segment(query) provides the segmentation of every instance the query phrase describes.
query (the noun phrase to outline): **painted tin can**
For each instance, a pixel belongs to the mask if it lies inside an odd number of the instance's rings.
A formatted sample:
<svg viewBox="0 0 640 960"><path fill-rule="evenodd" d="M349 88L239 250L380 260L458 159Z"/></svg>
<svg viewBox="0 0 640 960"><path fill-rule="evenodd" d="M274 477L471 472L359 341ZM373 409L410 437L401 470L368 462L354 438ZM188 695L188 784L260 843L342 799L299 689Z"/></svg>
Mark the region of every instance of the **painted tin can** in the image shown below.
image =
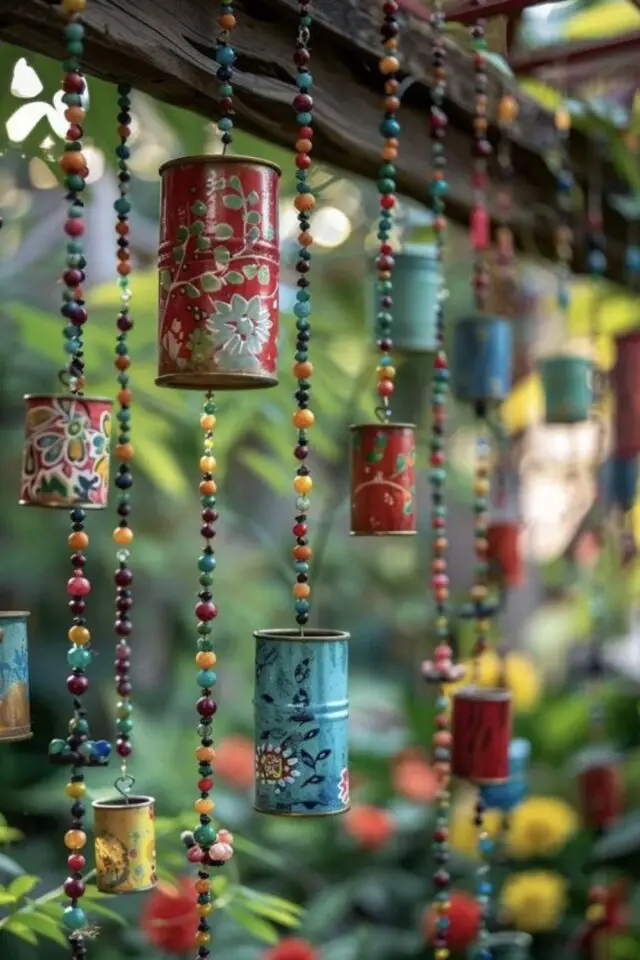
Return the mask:
<svg viewBox="0 0 640 960"><path fill-rule="evenodd" d="M511 386L513 340L511 323L503 318L478 315L459 320L453 329L451 382L454 395L460 400L473 403L483 402L487 403L500 402L506 398Z"/></svg>
<svg viewBox="0 0 640 960"><path fill-rule="evenodd" d="M611 500L625 513L632 509L636 501L638 486L638 462L636 458L626 458L619 456L614 456L609 463L611 490Z"/></svg>
<svg viewBox="0 0 640 960"><path fill-rule="evenodd" d="M504 931L488 935L490 936L481 944L493 960L529 960L533 940L532 936L526 933L514 931ZM478 945L476 944L468 951L468 960L477 960L478 954Z"/></svg>
<svg viewBox="0 0 640 960"><path fill-rule="evenodd" d="M361 536L416 534L416 463L415 427L410 424L392 424L372 423L351 426L350 451L351 517L351 534Z"/></svg>
<svg viewBox="0 0 640 960"><path fill-rule="evenodd" d="M509 748L509 777L505 783L481 785L479 789L482 798L487 807L509 813L522 803L528 792L528 785L526 775L531 749L530 742L520 737L511 741Z"/></svg>
<svg viewBox="0 0 640 960"><path fill-rule="evenodd" d="M521 587L524 582L524 565L521 548L521 531L520 524L516 521L505 521L503 522L493 522L488 525L486 536L487 542L487 559L492 579L508 587Z"/></svg>
<svg viewBox="0 0 640 960"><path fill-rule="evenodd" d="M105 508L108 499L112 402L108 399L67 395L26 395L26 410L20 500L20 505L62 508L81 507L86 510Z"/></svg>
<svg viewBox="0 0 640 960"><path fill-rule="evenodd" d="M593 363L585 357L567 355L543 358L540 362L540 373L545 403L545 422L549 424L571 424L585 421L589 419L593 401Z"/></svg>
<svg viewBox="0 0 640 960"><path fill-rule="evenodd" d="M284 816L317 816L345 813L349 806L348 743L348 634L340 631L305 630L302 636L299 630L276 629L256 632L255 687L254 707L256 762L255 779L255 808L262 813Z"/></svg>
<svg viewBox="0 0 640 960"><path fill-rule="evenodd" d="M616 455L627 458L639 456L640 447L640 330L636 330L616 338L616 357L612 373L612 381L614 397L614 437L613 450Z"/></svg>
<svg viewBox="0 0 640 960"><path fill-rule="evenodd" d="M142 892L151 889L156 883L155 804L154 798L143 796L130 796L128 801L121 797L105 801L93 801L94 821L96 877L97 888L104 893L117 894Z"/></svg>
<svg viewBox="0 0 640 960"><path fill-rule="evenodd" d="M511 695L508 690L473 687L467 687L457 692L453 697L451 766L453 775L480 784L504 783L509 778L509 745L511 737Z"/></svg>
<svg viewBox="0 0 640 960"><path fill-rule="evenodd" d="M407 250L394 254L392 323L391 334L394 352L405 353L431 353L437 349L437 318L438 296L440 285L440 264L433 250L423 250ZM378 336L378 317L381 294L378 281L374 278L373 285L372 309L376 334Z"/></svg>
<svg viewBox="0 0 640 960"><path fill-rule="evenodd" d="M28 659L27 634L27 612L0 612L0 743L9 743L29 739L32 735L30 721Z"/></svg>
<svg viewBox="0 0 640 960"><path fill-rule="evenodd" d="M623 787L621 757L607 745L588 748L579 756L575 767L577 774L583 821L589 827L595 829L607 828L621 817L623 810Z"/></svg>
<svg viewBox="0 0 640 960"><path fill-rule="evenodd" d="M279 319L279 286L280 260L278 226L280 168L271 162L245 157L202 156L172 160L159 169L162 182L159 257L159 342L158 385L198 390L231 390L276 386Z"/></svg>

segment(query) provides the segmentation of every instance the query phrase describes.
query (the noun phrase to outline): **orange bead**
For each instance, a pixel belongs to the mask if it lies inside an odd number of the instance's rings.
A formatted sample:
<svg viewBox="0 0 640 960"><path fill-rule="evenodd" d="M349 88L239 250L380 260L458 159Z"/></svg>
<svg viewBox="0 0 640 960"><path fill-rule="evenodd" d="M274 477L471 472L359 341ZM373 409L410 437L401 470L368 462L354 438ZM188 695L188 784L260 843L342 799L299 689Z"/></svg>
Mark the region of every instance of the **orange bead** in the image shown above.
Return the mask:
<svg viewBox="0 0 640 960"><path fill-rule="evenodd" d="M206 496L210 496L215 494L217 490L217 486L214 480L207 480L201 482L199 488L201 495Z"/></svg>
<svg viewBox="0 0 640 960"><path fill-rule="evenodd" d="M83 646L89 643L91 637L90 632L87 628L83 626L75 625L68 630L68 638L71 643L79 646Z"/></svg>
<svg viewBox="0 0 640 960"><path fill-rule="evenodd" d="M509 124L514 122L518 115L519 109L519 104L515 97L507 95L501 98L498 107L498 115L499 121L503 124Z"/></svg>
<svg viewBox="0 0 640 960"><path fill-rule="evenodd" d="M296 428L301 429L311 427L314 423L315 419L313 413L308 409L304 409L296 412L293 416L293 424Z"/></svg>
<svg viewBox="0 0 640 960"><path fill-rule="evenodd" d="M120 249L117 253L117 258L122 261L128 261L130 258L130 251L125 249Z"/></svg>
<svg viewBox="0 0 640 960"><path fill-rule="evenodd" d="M124 139L128 139L131 134L131 128L127 126L122 125L117 128L117 133L120 138Z"/></svg>
<svg viewBox="0 0 640 960"><path fill-rule="evenodd" d="M442 552L446 551L448 546L448 542L447 538L443 537L437 537L433 542L433 547L435 551Z"/></svg>
<svg viewBox="0 0 640 960"><path fill-rule="evenodd" d="M386 98L383 102L383 109L388 112L395 112L399 110L400 106L400 101L397 97L391 96Z"/></svg>
<svg viewBox="0 0 640 960"><path fill-rule="evenodd" d="M121 236L125 236L129 234L130 229L128 223L124 221L119 221L116 225L115 229L117 233Z"/></svg>
<svg viewBox="0 0 640 960"><path fill-rule="evenodd" d="M211 763L215 758L215 750L213 747L199 746L196 751L196 756L197 760L201 763Z"/></svg>
<svg viewBox="0 0 640 960"><path fill-rule="evenodd" d="M385 81L384 88L385 93L388 95L396 94L400 87L400 82L395 78L390 78Z"/></svg>
<svg viewBox="0 0 640 960"><path fill-rule="evenodd" d="M391 161L397 158L398 152L398 148L392 145L388 144L382 148L381 152L381 156L383 160L387 161Z"/></svg>
<svg viewBox="0 0 640 960"><path fill-rule="evenodd" d="M79 173L83 171L86 166L86 159L81 151L68 151L63 154L60 160L60 168L66 173Z"/></svg>
<svg viewBox="0 0 640 960"><path fill-rule="evenodd" d="M197 800L194 804L194 808L197 813L201 815L207 815L211 813L215 808L215 804L213 800L206 798L202 798Z"/></svg>
<svg viewBox="0 0 640 960"><path fill-rule="evenodd" d="M208 880L199 879L194 884L196 892L202 894L208 893L210 889L210 881Z"/></svg>
<svg viewBox="0 0 640 960"><path fill-rule="evenodd" d="M216 422L216 417L212 414L203 414L200 418L200 424L201 428L207 431L210 431L214 429Z"/></svg>
<svg viewBox="0 0 640 960"><path fill-rule="evenodd" d="M310 595L311 591L309 584L305 583L296 583L293 587L293 593L295 597L300 598L305 598Z"/></svg>
<svg viewBox="0 0 640 960"><path fill-rule="evenodd" d="M208 669L214 667L217 662L217 657L215 653L210 651L201 651L196 654L195 661L197 666L201 669Z"/></svg>
<svg viewBox="0 0 640 960"><path fill-rule="evenodd" d="M306 154L311 152L313 144L311 140L307 138L301 138L296 141L295 146L295 151L300 154Z"/></svg>
<svg viewBox="0 0 640 960"><path fill-rule="evenodd" d="M81 551L86 548L89 543L89 536L84 532L78 531L69 535L68 540L68 546L73 550L77 550Z"/></svg>
<svg viewBox="0 0 640 960"><path fill-rule="evenodd" d="M382 74L386 75L395 73L399 70L400 64L398 58L391 56L384 56L379 62L379 69Z"/></svg>
<svg viewBox="0 0 640 960"><path fill-rule="evenodd" d="M295 208L299 211L308 211L313 209L315 205L315 197L309 193L299 194L295 197L294 204Z"/></svg>
<svg viewBox="0 0 640 960"><path fill-rule="evenodd" d="M114 451L116 458L122 461L130 461L134 455L134 449L131 443L116 444Z"/></svg>
<svg viewBox="0 0 640 960"><path fill-rule="evenodd" d="M389 366L386 367L380 366L376 368L376 373L379 380L387 379L391 380L395 379L396 373L395 367Z"/></svg>
<svg viewBox="0 0 640 960"><path fill-rule="evenodd" d="M81 830L68 830L64 836L64 842L66 847L71 850L79 850L83 849L87 842L87 835Z"/></svg>
<svg viewBox="0 0 640 960"><path fill-rule="evenodd" d="M124 546L129 545L133 540L134 536L132 530L127 527L118 527L113 530L112 538L117 545Z"/></svg>
<svg viewBox="0 0 640 960"><path fill-rule="evenodd" d="M70 106L65 110L64 117L70 123L81 125L85 118L85 110L79 106Z"/></svg>
<svg viewBox="0 0 640 960"><path fill-rule="evenodd" d="M307 248L313 244L313 238L308 231L304 231L298 235L298 241L301 246Z"/></svg>
<svg viewBox="0 0 640 960"><path fill-rule="evenodd" d="M559 107L555 114L554 121L557 130L565 132L569 130L571 126L571 116L568 110L564 107Z"/></svg>
<svg viewBox="0 0 640 960"><path fill-rule="evenodd" d="M132 398L132 389L123 389L118 392L117 397L118 402L122 405L130 405Z"/></svg>
<svg viewBox="0 0 640 960"><path fill-rule="evenodd" d="M122 262L117 265L117 271L119 275L124 276L130 274L132 268L130 263Z"/></svg>
<svg viewBox="0 0 640 960"><path fill-rule="evenodd" d="M217 464L215 457L211 456L201 456L199 463L200 471L203 473L212 473L216 470Z"/></svg>
<svg viewBox="0 0 640 960"><path fill-rule="evenodd" d="M294 363L293 370L293 376L297 379L307 379L311 378L313 371L313 364L308 361Z"/></svg>
<svg viewBox="0 0 640 960"><path fill-rule="evenodd" d="M294 480L294 487L297 492L302 495L308 494L312 490L313 484L311 477L307 475L308 476L296 476Z"/></svg>
<svg viewBox="0 0 640 960"><path fill-rule="evenodd" d="M130 359L126 356L118 356L115 361L115 367L119 370L123 371L129 368L130 364Z"/></svg>
<svg viewBox="0 0 640 960"><path fill-rule="evenodd" d="M236 17L232 14L224 14L218 18L218 22L220 26L223 30L230 30L235 28L236 24Z"/></svg>
<svg viewBox="0 0 640 960"><path fill-rule="evenodd" d="M312 548L307 545L298 545L293 548L293 554L296 560L302 560L306 561L310 559L312 555Z"/></svg>

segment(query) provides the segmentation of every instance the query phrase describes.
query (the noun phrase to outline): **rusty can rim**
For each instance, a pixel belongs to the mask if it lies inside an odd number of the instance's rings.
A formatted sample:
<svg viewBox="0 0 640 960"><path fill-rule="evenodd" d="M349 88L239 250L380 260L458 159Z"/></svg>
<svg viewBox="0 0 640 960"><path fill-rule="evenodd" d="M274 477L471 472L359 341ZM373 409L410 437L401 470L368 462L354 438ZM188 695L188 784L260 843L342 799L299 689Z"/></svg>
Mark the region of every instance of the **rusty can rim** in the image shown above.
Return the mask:
<svg viewBox="0 0 640 960"><path fill-rule="evenodd" d="M0 611L0 619L3 619L19 617L28 617L32 614L28 611Z"/></svg>
<svg viewBox="0 0 640 960"><path fill-rule="evenodd" d="M173 158L167 161L160 166L158 173L162 175L164 171L175 166L189 163L193 164L250 163L265 166L274 170L280 178L282 174L282 170L278 164L270 160L248 156L239 155L229 156L218 154L204 154L202 155L195 155Z"/></svg>
<svg viewBox="0 0 640 960"><path fill-rule="evenodd" d="M466 687L464 687L454 693L454 700L458 698L466 700L488 700L492 702L508 701L512 699L511 691L505 688L493 687L482 687L477 685L471 684Z"/></svg>
<svg viewBox="0 0 640 960"><path fill-rule="evenodd" d="M253 635L256 640L267 639L280 642L337 642L350 640L350 634L346 631L311 628L302 630L298 628L275 628L255 631Z"/></svg>
<svg viewBox="0 0 640 960"><path fill-rule="evenodd" d="M416 424L410 423L404 423L392 422L386 423L375 421L377 422L370 422L351 424L348 429L352 431L364 428L373 427L380 430L399 428L417 430Z"/></svg>
<svg viewBox="0 0 640 960"><path fill-rule="evenodd" d="M135 795L128 797L117 797L106 800L96 800L92 802L92 809L114 810L133 809L144 809L149 807L155 805L156 801L154 797L143 795Z"/></svg>
<svg viewBox="0 0 640 960"><path fill-rule="evenodd" d="M38 393L34 394L27 394L23 395L23 400L37 400L66 399L70 400L108 403L112 406L115 404L112 398L95 396L82 396L66 393Z"/></svg>

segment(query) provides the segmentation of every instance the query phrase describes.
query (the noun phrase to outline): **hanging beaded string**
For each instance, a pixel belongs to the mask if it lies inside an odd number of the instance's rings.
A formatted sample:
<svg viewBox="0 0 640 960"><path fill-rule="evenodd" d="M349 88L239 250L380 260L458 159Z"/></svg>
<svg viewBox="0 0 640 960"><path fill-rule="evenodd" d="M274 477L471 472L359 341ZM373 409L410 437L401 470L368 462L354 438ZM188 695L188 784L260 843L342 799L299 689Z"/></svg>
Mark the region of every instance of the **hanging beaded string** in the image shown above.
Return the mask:
<svg viewBox="0 0 640 960"><path fill-rule="evenodd" d="M445 429L446 401L449 373L444 337L444 306L447 294L443 267L446 232L445 199L447 188L445 177L446 160L444 144L447 122L444 106L446 87L446 48L444 36L444 14L441 0L436 0L430 19L432 31L432 71L430 121L431 155L431 203L440 279L436 315L436 331L437 347L434 358L431 404L432 434L430 444L430 467L432 546L432 586L435 609L435 632L437 640L433 663L422 668L425 678L436 683L438 688L433 745L434 762L438 777L437 809L433 840L434 857L437 868L434 878L434 909L437 917L434 941L434 960L449 960L448 940L451 878L447 870L449 857L448 833L450 800L450 749L451 739L448 698L445 683L453 677L452 656L447 605L448 596L446 514L444 491L446 476L445 445Z"/></svg>
<svg viewBox="0 0 640 960"><path fill-rule="evenodd" d="M566 105L562 104L557 109L554 118L557 138L558 154L558 164L556 174L556 198L558 221L556 232L556 253L558 268L558 305L566 319L570 308L570 287L573 234L571 220L573 179L568 152L568 143L571 126L570 114Z"/></svg>
<svg viewBox="0 0 640 960"><path fill-rule="evenodd" d="M130 464L133 456L131 440L131 394L129 373L130 361L127 337L133 326L129 305L131 297L129 285L130 261L129 234L129 216L131 205L128 198L130 179L129 163L130 151L128 143L131 133L131 86L122 83L118 87L118 134L120 142L115 151L118 162L119 197L114 204L117 220L115 228L117 236L117 270L119 277L120 307L116 323L118 332L115 353L116 378L119 388L117 396L119 431L114 453L119 463L115 483L118 493L117 513L118 524L113 533L113 540L121 549L117 552L118 567L114 575L116 590L115 606L116 610L115 631L117 637L115 666L116 672L116 691L118 695L116 752L121 759L121 776L117 784L126 796L134 781L127 774L127 758L133 753L130 735L132 727L130 698L132 689L129 677L131 649L128 642L132 632L130 613L133 603L131 588L133 576L128 564L129 556L128 548L134 538L130 523L130 490L133 480Z"/></svg>
<svg viewBox="0 0 640 960"><path fill-rule="evenodd" d="M393 295L392 273L394 265L393 248L390 239L393 227L396 202L396 168L394 162L397 157L400 126L396 114L400 107L398 73L400 65L397 55L399 27L397 17L399 6L396 0L387 0L383 5L384 20L381 28L382 56L379 62L380 73L385 78L383 107L384 115L380 127L380 131L384 139L379 170L378 188L380 195L380 209L378 233L379 253L376 262L379 300L377 317L378 333L377 344L380 354L377 370L377 382L376 391L379 405L375 410L382 422L389 422L392 414L389 401L394 391L395 370L391 353L392 345L391 333L393 314Z"/></svg>
<svg viewBox="0 0 640 960"><path fill-rule="evenodd" d="M486 306L489 283L489 276L487 268L487 253L490 242L490 225L487 204L487 160L491 153L491 146L487 136L488 125L487 114L487 66L486 55L487 43L485 38L486 20L479 19L471 26L471 35L474 54L474 85L475 93L473 126L474 136L472 151L472 183L474 198L470 221L470 236L474 257L472 284L476 307L481 313Z"/></svg>
<svg viewBox="0 0 640 960"><path fill-rule="evenodd" d="M67 741L51 741L50 752L52 760L68 752L74 757L65 793L72 800L70 829L65 833L64 842L68 852L67 863L69 874L64 884L64 893L70 899L63 912L63 923L67 932L73 960L85 960L87 951L82 931L87 925L87 916L79 904L85 890L82 874L87 862L82 852L88 840L84 829L85 806L83 800L86 793L81 748L88 743L89 727L81 698L90 685L84 671L91 661L90 633L86 625L86 598L92 587L85 574L86 557L83 552L90 541L84 529L85 511L78 507L70 511L71 532L68 538L73 573L67 584L72 625L67 635L72 645L67 658L72 671L67 679L67 688L73 699L74 716L69 725ZM85 113L81 100L86 88L81 64L84 48L84 27L79 17L85 8L85 0L62 0L61 9L67 20L64 30L66 56L64 61L63 98L66 107L65 116L69 124L60 165L64 173L69 207L64 229L67 236L67 266L62 278L63 286L62 315L70 322L64 331L68 365L60 377L73 395L81 395L84 387L84 359L82 329L88 317L81 285L85 279L84 234L84 205L81 198L88 172L82 149L83 126Z"/></svg>
<svg viewBox="0 0 640 960"><path fill-rule="evenodd" d="M510 129L517 117L519 109L517 99L512 95L506 94L501 97L498 106L498 120L500 135L497 156L500 185L497 196L498 220L499 226L496 234L497 248L497 261L500 274L507 286L511 280L511 289L513 289L515 259L514 238L510 223L512 211L512 189L513 171Z"/></svg>
<svg viewBox="0 0 640 960"><path fill-rule="evenodd" d="M294 395L298 408L293 417L293 424L297 431L297 440L293 455L299 463L293 483L297 495L295 520L292 529L295 540L293 552L296 581L293 587L295 617L301 633L308 621L310 608L309 561L312 553L308 538L308 525L309 495L313 485L309 470L304 463L308 455L308 429L314 425L314 415L309 407L313 366L309 359L309 342L311 334L311 282L309 277L312 239L310 217L315 204L315 198L308 183L313 137L313 100L310 94L312 77L309 72L311 29L310 0L299 0L299 16L296 45L293 57L297 70L296 82L297 90L293 100L293 107L298 128L295 150L297 193L294 202L300 230L298 237L299 248L296 269L298 276L294 313L296 317L296 346L293 373L298 385Z"/></svg>
<svg viewBox="0 0 640 960"><path fill-rule="evenodd" d="M235 111L233 103L233 88L232 83L233 69L236 59L236 52L229 42L230 34L236 25L233 2L224 1L221 5L220 14L218 21L220 32L217 39L216 60L218 64L217 77L219 81L220 105L221 115L217 125L223 146L222 155L226 154L233 141L233 131Z"/></svg>

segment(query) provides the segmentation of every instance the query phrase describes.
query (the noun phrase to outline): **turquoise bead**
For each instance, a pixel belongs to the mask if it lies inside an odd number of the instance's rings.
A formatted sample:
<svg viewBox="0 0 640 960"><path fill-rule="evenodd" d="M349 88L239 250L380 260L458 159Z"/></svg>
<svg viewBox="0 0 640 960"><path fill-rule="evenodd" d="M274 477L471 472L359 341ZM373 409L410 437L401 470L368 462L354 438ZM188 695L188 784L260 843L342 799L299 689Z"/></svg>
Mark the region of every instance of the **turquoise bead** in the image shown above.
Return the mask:
<svg viewBox="0 0 640 960"><path fill-rule="evenodd" d="M230 131L233 126L233 121L228 117L224 117L219 120L217 125L219 130L226 132Z"/></svg>
<svg viewBox="0 0 640 960"><path fill-rule="evenodd" d="M226 66L232 66L236 60L236 54L234 49L227 44L223 44L216 49L215 59L218 64Z"/></svg>
<svg viewBox="0 0 640 960"><path fill-rule="evenodd" d="M299 562L296 562L295 567L296 572L304 574L308 573L309 569L309 564L300 560Z"/></svg>
<svg viewBox="0 0 640 960"><path fill-rule="evenodd" d="M130 733L133 727L133 722L129 719L124 718L117 721L117 728L119 732L124 733Z"/></svg>
<svg viewBox="0 0 640 960"><path fill-rule="evenodd" d="M198 685L204 688L213 686L216 682L216 673L212 670L200 670L197 675L197 681Z"/></svg>
<svg viewBox="0 0 640 960"><path fill-rule="evenodd" d="M296 84L300 90L307 90L312 85L313 81L312 75L309 73L299 73L296 78Z"/></svg>
<svg viewBox="0 0 640 960"><path fill-rule="evenodd" d="M216 832L214 828L210 825L199 825L194 832L194 837L197 843L203 846L207 847L215 842Z"/></svg>
<svg viewBox="0 0 640 960"><path fill-rule="evenodd" d="M74 931L81 929L87 925L87 917L85 913L81 908L69 906L64 909L62 918L63 924L66 928L66 929Z"/></svg>
<svg viewBox="0 0 640 960"><path fill-rule="evenodd" d="M211 640L203 639L199 639L197 642L197 650L203 652L210 652L214 650L214 645Z"/></svg>
<svg viewBox="0 0 640 960"><path fill-rule="evenodd" d="M214 570L216 566L216 559L214 555L210 554L204 554L199 557L198 563L198 567L201 571L206 572L210 572Z"/></svg>
<svg viewBox="0 0 640 960"><path fill-rule="evenodd" d="M131 210L131 204L126 198L120 197L114 203L114 208L116 212L123 215L128 214Z"/></svg>
<svg viewBox="0 0 640 960"><path fill-rule="evenodd" d="M400 135L401 129L399 122L393 118L389 117L385 117L380 125L380 132L383 137L390 138L396 138Z"/></svg>
<svg viewBox="0 0 640 960"><path fill-rule="evenodd" d="M220 96L228 98L233 96L233 88L231 84L227 83L221 83L219 87L219 92Z"/></svg>
<svg viewBox="0 0 640 960"><path fill-rule="evenodd" d="M91 651L83 647L72 647L68 652L67 657L67 661L72 668L84 668L90 664L92 659L92 655Z"/></svg>
<svg viewBox="0 0 640 960"><path fill-rule="evenodd" d="M304 613L308 612L310 608L310 602L304 599L299 599L294 603L294 608L297 613Z"/></svg>
<svg viewBox="0 0 640 960"><path fill-rule="evenodd" d="M66 41L66 51L67 55L76 56L81 57L84 52L84 45L82 41L78 40Z"/></svg>
<svg viewBox="0 0 640 960"><path fill-rule="evenodd" d="M58 755L63 753L65 746L65 741L61 739L55 739L50 741L48 750L49 754L53 756Z"/></svg>
<svg viewBox="0 0 640 960"><path fill-rule="evenodd" d="M299 126L306 126L311 125L313 121L313 117L312 113L308 112L301 112L296 115L296 121Z"/></svg>
<svg viewBox="0 0 640 960"><path fill-rule="evenodd" d="M64 33L66 40L76 41L81 40L85 37L85 31L84 26L80 23L69 23L65 28Z"/></svg>

